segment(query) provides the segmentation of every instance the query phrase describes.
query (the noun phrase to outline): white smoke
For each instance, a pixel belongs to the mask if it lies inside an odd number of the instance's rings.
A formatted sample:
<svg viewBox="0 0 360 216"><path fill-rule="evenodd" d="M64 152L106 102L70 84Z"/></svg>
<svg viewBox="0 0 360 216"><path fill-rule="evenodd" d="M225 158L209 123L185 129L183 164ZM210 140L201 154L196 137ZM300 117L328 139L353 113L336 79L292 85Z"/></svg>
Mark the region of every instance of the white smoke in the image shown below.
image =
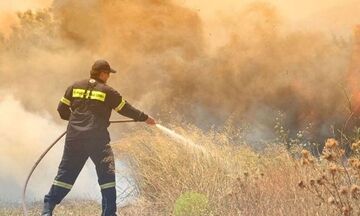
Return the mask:
<svg viewBox="0 0 360 216"><path fill-rule="evenodd" d="M0 148L1 152L0 163L0 201L5 202L19 202L21 198L22 187L31 168L41 154L66 128L66 123L60 124L55 123L53 118L47 112L35 113L27 111L21 103L12 96L0 97ZM44 196L48 191L56 174L61 159L64 142L62 139L45 157L33 174L28 186L27 195L28 201L37 201L42 200ZM97 179L94 166L89 160L82 171L73 188L68 197L71 198L81 198L99 200L100 194L100 189L97 185Z"/></svg>

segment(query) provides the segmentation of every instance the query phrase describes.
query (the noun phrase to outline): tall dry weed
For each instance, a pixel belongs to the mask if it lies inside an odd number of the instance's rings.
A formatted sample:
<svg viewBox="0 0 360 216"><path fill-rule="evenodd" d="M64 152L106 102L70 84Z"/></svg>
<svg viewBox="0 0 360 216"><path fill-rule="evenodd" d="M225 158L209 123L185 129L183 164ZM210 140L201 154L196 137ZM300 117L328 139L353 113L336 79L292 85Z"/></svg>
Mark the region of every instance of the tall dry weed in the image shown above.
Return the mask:
<svg viewBox="0 0 360 216"><path fill-rule="evenodd" d="M326 142L320 158L314 158L308 151L304 150L302 152L302 163L305 168L304 179L299 182L299 187L311 194L318 199L319 205L326 206L337 215L360 215L360 202L359 198L360 192L360 162L358 153L360 148L359 142L353 143L351 147L352 153L351 157L347 157L345 153L346 146L342 145L336 139L328 139Z"/></svg>
<svg viewBox="0 0 360 216"><path fill-rule="evenodd" d="M225 131L218 132L214 131L204 132L192 126L174 127L175 130L189 138L206 149L208 153L204 154L196 149L187 148L180 143L175 142L155 129L131 134L123 138L115 148L118 156L125 155L133 158L133 167L136 171L141 193L139 200L132 205L120 210L120 213L127 215L135 214L146 215L173 215L176 201L182 194L195 192L204 195L208 200L210 211L209 215L337 215L338 211L331 207L323 204L318 196L314 196L302 187L298 187L298 182L305 177L310 180L317 173L301 163L311 163L314 167L317 160L308 154L307 162L293 158L284 145L270 145L260 153L255 151L246 144L234 144Z"/></svg>

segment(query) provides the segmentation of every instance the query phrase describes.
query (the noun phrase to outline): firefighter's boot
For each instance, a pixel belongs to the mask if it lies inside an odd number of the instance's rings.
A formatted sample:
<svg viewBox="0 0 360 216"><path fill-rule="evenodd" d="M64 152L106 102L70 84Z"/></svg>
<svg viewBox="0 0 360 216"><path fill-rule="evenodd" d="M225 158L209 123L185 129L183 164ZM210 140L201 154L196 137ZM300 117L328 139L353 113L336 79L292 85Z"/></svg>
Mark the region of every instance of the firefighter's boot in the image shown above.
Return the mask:
<svg viewBox="0 0 360 216"><path fill-rule="evenodd" d="M51 216L53 215L53 211L56 205L55 203L49 202L45 202L44 205L42 213L42 216Z"/></svg>

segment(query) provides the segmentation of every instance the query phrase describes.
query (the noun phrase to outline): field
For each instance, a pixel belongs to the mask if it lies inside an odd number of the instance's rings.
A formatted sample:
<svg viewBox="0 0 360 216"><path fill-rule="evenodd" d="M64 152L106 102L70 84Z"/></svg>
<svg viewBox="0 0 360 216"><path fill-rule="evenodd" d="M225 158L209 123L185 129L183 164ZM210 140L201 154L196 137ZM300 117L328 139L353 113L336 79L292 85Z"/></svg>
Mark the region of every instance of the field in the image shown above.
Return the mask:
<svg viewBox="0 0 360 216"><path fill-rule="evenodd" d="M216 1L210 4L202 0L171 1L147 0L120 1L114 0L79 1L75 0L29 0L29 6L21 0L0 2L0 188L0 192L9 202L17 203L26 172L50 140L65 129L67 122L60 120L56 107L68 87L77 80L89 78L89 72L95 60L105 58L118 73L112 74L107 84L116 89L125 101L183 136L160 127L148 127L142 123L110 126L111 137L121 137L112 145L117 159L128 161L131 173L137 183L139 195L131 204L118 209L118 215L172 215L176 216L201 215L277 215L291 216L306 215L360 215L360 127L360 28L353 16L359 5L355 0L341 0L323 1L298 4L272 0ZM101 206L86 196L78 200L67 199L56 208L55 215L100 215ZM30 215L40 215L42 187L39 179L34 188L35 203L29 203ZM21 205L4 203L0 196L0 215L22 215ZM59 162L55 157L48 157L47 163L37 170L50 176ZM302 15L306 8L313 10L314 14ZM124 118L114 113L112 120ZM39 7L30 7L31 3L39 2ZM82 184L86 193L88 184ZM62 152L52 152L58 157Z"/></svg>
<svg viewBox="0 0 360 216"><path fill-rule="evenodd" d="M79 216L96 215L100 215L101 213L101 209L99 208L99 204L87 201L79 201L73 200L71 201L67 201L61 204L62 205L57 207L56 211L54 211L54 215L65 216L70 215ZM0 213L1 216L16 216L23 215L23 213L22 209L17 206L13 205L1 208ZM41 215L42 203L33 203L29 208L29 213L28 211L29 216L35 216Z"/></svg>
<svg viewBox="0 0 360 216"><path fill-rule="evenodd" d="M359 206L360 186L360 164L358 158L359 143L353 143L351 156L345 157L345 152L339 142L333 139L328 139L326 143L321 156L315 157L308 151L298 146L288 149L280 143L269 144L261 150L255 150L241 141L241 132L237 133L235 129L227 128L220 132L213 131L205 133L194 127L189 126L185 129L179 127L174 129L194 142L194 144L176 142L170 137L166 136L155 128L130 134L114 146L117 157L132 157L132 166L135 171L140 190L140 197L127 207L118 209L119 215L295 215L358 215L360 211ZM57 207L55 215L100 215L100 204L82 200L69 200ZM21 209L9 207L1 210L0 215L21 215ZM36 203L31 208L31 215L38 215L42 205ZM230 134L238 134L237 139L230 139Z"/></svg>

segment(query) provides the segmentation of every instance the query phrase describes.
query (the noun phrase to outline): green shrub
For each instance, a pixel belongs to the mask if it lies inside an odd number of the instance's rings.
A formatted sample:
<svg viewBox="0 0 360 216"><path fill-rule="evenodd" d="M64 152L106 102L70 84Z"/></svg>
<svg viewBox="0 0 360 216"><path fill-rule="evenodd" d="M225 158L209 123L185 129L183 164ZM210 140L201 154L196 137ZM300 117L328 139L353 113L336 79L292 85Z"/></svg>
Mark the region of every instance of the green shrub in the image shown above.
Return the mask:
<svg viewBox="0 0 360 216"><path fill-rule="evenodd" d="M186 192L179 196L175 202L174 209L174 215L177 216L198 216L209 215L209 210L208 199L205 195L195 192Z"/></svg>

